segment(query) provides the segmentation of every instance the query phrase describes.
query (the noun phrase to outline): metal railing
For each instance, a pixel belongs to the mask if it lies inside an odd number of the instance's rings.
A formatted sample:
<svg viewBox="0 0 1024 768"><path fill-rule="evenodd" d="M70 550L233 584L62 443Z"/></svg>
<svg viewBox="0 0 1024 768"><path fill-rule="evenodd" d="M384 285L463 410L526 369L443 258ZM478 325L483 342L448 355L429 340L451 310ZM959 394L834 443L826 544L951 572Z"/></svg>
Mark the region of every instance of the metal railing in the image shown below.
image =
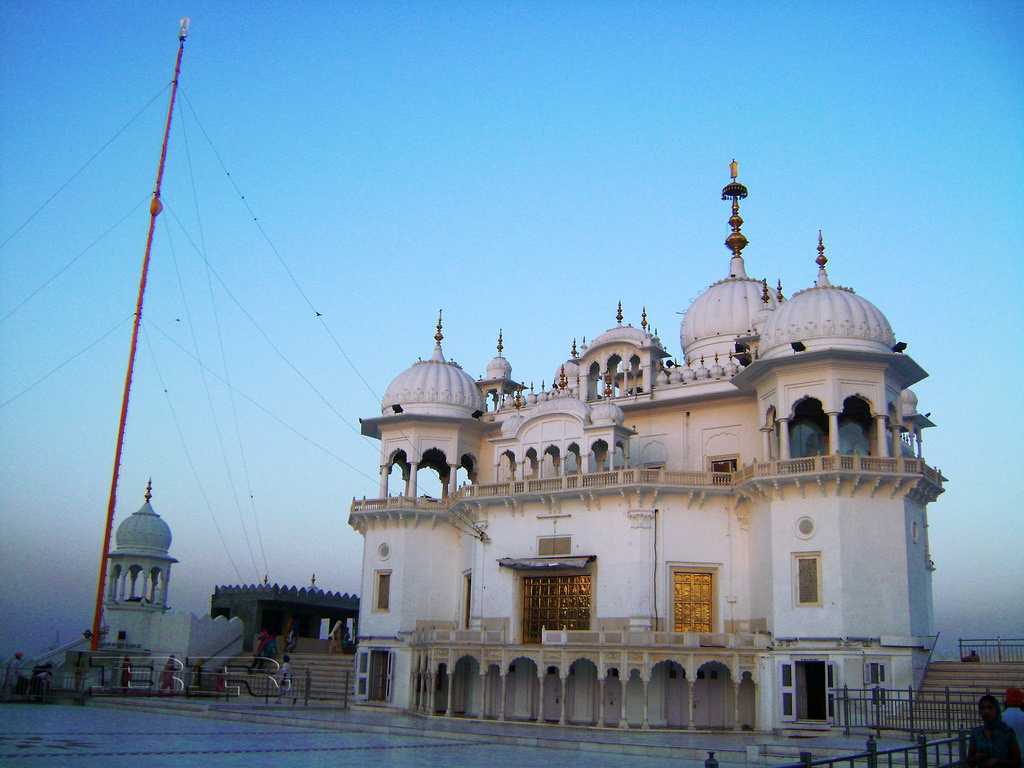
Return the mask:
<svg viewBox="0 0 1024 768"><path fill-rule="evenodd" d="M996 638L974 639L959 639L960 659L964 661L975 661L972 652L980 663L1024 663L1024 638Z"/></svg>
<svg viewBox="0 0 1024 768"><path fill-rule="evenodd" d="M882 731L902 731L910 734L925 733L941 733L952 734L978 725L978 693L945 689L941 691L915 691L912 687L905 689L890 689L879 687L863 689L853 689L845 687L836 691L837 725L841 725L848 736L853 728L873 729L880 735Z"/></svg>
<svg viewBox="0 0 1024 768"><path fill-rule="evenodd" d="M967 768L968 734L961 730L956 736L930 741L923 735L919 736L916 743L908 746L879 750L874 736L869 736L864 751L847 755L830 757L814 760L811 752L800 752L801 760L778 768L891 768ZM717 768L717 762L710 768Z"/></svg>

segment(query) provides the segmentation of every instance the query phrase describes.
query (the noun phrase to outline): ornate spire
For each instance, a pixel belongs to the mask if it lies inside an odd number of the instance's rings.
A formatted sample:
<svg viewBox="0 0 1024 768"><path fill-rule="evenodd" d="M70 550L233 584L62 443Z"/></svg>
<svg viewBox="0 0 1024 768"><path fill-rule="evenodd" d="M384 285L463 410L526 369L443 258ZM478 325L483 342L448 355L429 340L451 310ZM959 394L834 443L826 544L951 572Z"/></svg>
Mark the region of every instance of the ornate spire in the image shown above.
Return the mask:
<svg viewBox="0 0 1024 768"><path fill-rule="evenodd" d="M497 344L497 356L502 358L503 348L503 334L502 329L499 329L499 334Z"/></svg>
<svg viewBox="0 0 1024 768"><path fill-rule="evenodd" d="M761 299L764 304L770 304L770 294L766 278L762 279L762 290Z"/></svg>
<svg viewBox="0 0 1024 768"><path fill-rule="evenodd" d="M577 349L576 340L574 336L572 343L570 354L570 359L574 360L578 359L578 353Z"/></svg>
<svg viewBox="0 0 1024 768"><path fill-rule="evenodd" d="M777 282L776 291L776 299L779 304L785 301L781 279L780 277Z"/></svg>
<svg viewBox="0 0 1024 768"><path fill-rule="evenodd" d="M514 394L513 401L513 407L517 410L521 409L523 405L522 392L522 387L517 387Z"/></svg>
<svg viewBox="0 0 1024 768"><path fill-rule="evenodd" d="M645 304L642 309L642 313L641 328L646 332L648 328L648 323L646 309Z"/></svg>
<svg viewBox="0 0 1024 768"><path fill-rule="evenodd" d="M442 324L442 310L439 309L438 320L437 319L436 331L434 337L436 343L439 347L443 339Z"/></svg>
<svg viewBox="0 0 1024 768"><path fill-rule="evenodd" d="M150 477L147 483L146 490L144 496L146 503L150 502L152 495L152 482Z"/></svg>
<svg viewBox="0 0 1024 768"><path fill-rule="evenodd" d="M730 264L730 277L743 278L747 277L741 252L748 245L748 241L741 231L743 220L739 213L739 200L744 199L748 196L748 190L743 184L737 181L738 171L738 162L734 159L730 164L730 170L731 182L722 189L722 200L732 199L731 215L729 221L731 232L725 241L725 245L732 253Z"/></svg>
<svg viewBox="0 0 1024 768"><path fill-rule="evenodd" d="M558 381L558 388L563 391L568 385L568 379L565 370L564 364L560 367L560 371Z"/></svg>
<svg viewBox="0 0 1024 768"><path fill-rule="evenodd" d="M815 261L819 268L816 284L817 287L830 287L830 282L827 275L826 266L828 259L825 255L825 247L823 243L822 231L819 228L818 244L817 249L818 255Z"/></svg>
<svg viewBox="0 0 1024 768"><path fill-rule="evenodd" d="M605 385L604 394L605 398L611 398L614 392L613 387L613 372L609 370L606 374L605 381Z"/></svg>
<svg viewBox="0 0 1024 768"><path fill-rule="evenodd" d="M617 309L616 318L618 325L621 325L623 320L623 314L621 301L619 301Z"/></svg>

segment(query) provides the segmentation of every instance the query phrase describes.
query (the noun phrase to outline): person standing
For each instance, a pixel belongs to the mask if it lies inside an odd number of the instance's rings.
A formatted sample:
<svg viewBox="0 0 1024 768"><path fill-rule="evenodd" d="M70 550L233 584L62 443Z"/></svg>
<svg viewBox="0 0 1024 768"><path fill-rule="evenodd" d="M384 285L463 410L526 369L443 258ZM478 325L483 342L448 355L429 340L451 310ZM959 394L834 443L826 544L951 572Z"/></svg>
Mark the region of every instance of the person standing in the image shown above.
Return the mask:
<svg viewBox="0 0 1024 768"><path fill-rule="evenodd" d="M18 651L8 661L5 667L2 687L0 687L0 700L5 701L9 700L12 692L16 692L17 684L21 674L21 669L23 656L23 652Z"/></svg>
<svg viewBox="0 0 1024 768"><path fill-rule="evenodd" d="M122 661L120 678L121 688L126 692L132 683L132 672L130 658L126 655Z"/></svg>
<svg viewBox="0 0 1024 768"><path fill-rule="evenodd" d="M178 665L175 657L172 653L168 658L163 668L160 680L160 693L166 692L174 693L174 677Z"/></svg>
<svg viewBox="0 0 1024 768"><path fill-rule="evenodd" d="M982 724L971 730L970 743L967 761L969 768L1020 768L1021 760L1021 753L1014 730L1004 723L1000 715L1000 707L998 701L992 695L986 695L979 698L978 707Z"/></svg>
<svg viewBox="0 0 1024 768"><path fill-rule="evenodd" d="M278 672L277 680L278 684L278 692L277 701L280 702L283 696L290 695L292 688L292 675L290 667L290 656L284 653L283 662Z"/></svg>
<svg viewBox="0 0 1024 768"><path fill-rule="evenodd" d="M1002 716L1003 722L1008 726L1013 729L1017 738L1018 747L1024 744L1024 691L1018 688L1009 688L1006 692L1006 697L1005 702L1006 706Z"/></svg>

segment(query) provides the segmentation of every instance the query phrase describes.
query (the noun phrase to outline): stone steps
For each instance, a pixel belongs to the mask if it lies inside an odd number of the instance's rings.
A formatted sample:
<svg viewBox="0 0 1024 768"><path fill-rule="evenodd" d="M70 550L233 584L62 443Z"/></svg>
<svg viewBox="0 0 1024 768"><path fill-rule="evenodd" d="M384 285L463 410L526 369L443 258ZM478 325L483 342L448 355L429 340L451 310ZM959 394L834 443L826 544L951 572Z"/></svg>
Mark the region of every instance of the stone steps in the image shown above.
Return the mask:
<svg viewBox="0 0 1024 768"><path fill-rule="evenodd" d="M929 664L921 687L921 691L943 691L946 687L953 691L966 691L982 693L988 691L994 694L1003 694L1008 687L1024 688L1024 663L1008 663L998 664L970 663L951 661L940 661Z"/></svg>

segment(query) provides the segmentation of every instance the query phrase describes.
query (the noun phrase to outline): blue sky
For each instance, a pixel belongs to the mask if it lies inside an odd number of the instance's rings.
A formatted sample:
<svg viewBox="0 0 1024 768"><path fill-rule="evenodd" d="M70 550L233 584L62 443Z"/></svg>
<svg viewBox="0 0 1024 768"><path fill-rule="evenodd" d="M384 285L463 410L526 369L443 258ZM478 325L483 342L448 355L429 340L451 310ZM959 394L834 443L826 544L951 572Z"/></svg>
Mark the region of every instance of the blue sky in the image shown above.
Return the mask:
<svg viewBox="0 0 1024 768"><path fill-rule="evenodd" d="M1019 279L1024 135L1022 9L1011 3L874 4L494 3L237 3L143 4L7 2L0 9L6 40L0 59L0 236L4 240L152 97L156 101L0 251L0 318L123 217L102 241L0 324L0 403L115 328L113 334L0 410L0 609L7 620L0 653L72 636L88 625L134 294L147 221L144 200L152 184L180 14L194 19L181 78L186 102L176 114L147 302L122 473L119 520L139 506L147 477L154 477L154 505L175 530L172 602L179 608L204 611L213 584L255 579L264 572L260 540L274 581L357 590L360 540L346 525L348 499L375 493L375 450L345 424L378 412L377 395L409 362L429 353L437 307L446 308L446 352L477 376L487 364L499 326L517 379L548 382L573 337L594 336L612 324L617 300L635 325L642 304L677 355L679 311L727 269L727 207L718 197L733 156L751 193L743 208L748 270L795 290L812 282L817 229L824 229L833 281L852 286L880 306L931 377L915 389L939 427L926 436L926 457L952 481L930 513L938 626L946 636L1020 633L1024 629L1019 482L1022 365L1011 349L1024 312ZM295 278L369 386L350 367L247 214L200 130L202 125ZM178 343L263 407L236 395L237 435L227 387L200 372ZM201 248L236 300L207 271L191 240ZM288 361L275 353L244 313L251 315ZM168 397L199 480L189 467Z"/></svg>

